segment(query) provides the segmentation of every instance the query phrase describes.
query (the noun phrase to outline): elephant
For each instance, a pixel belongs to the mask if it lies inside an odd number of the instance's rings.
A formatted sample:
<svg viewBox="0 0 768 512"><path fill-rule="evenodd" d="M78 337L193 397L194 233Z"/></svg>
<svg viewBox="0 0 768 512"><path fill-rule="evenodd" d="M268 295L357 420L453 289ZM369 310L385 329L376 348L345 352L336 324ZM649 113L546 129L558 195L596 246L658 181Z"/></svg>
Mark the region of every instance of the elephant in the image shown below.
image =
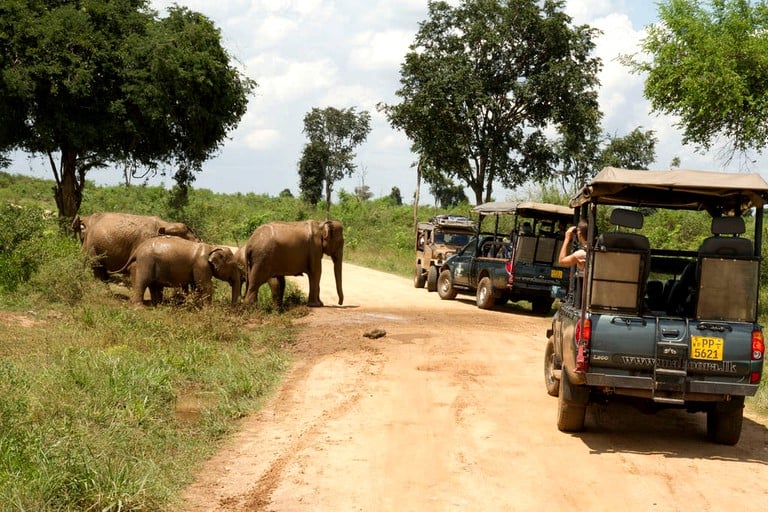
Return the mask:
<svg viewBox="0 0 768 512"><path fill-rule="evenodd" d="M322 269L322 259L324 254L331 256L334 266L334 274L339 305L343 305L342 276L342 267L344 240L342 223L338 221L321 221L309 220L300 222L274 222L263 225L255 229L245 246L245 255L248 274L245 303L253 303L257 301L258 291L262 284L269 281L274 304L281 310L285 286L285 276L307 274L309 281L308 306L313 307L324 306L319 297L319 286Z"/></svg>
<svg viewBox="0 0 768 512"><path fill-rule="evenodd" d="M142 242L152 237L160 235L170 235L191 241L201 241L185 223L169 222L155 216L144 216L124 213L99 212L86 216L76 216L71 226L81 242L82 251L91 257L94 275L102 280L106 281L110 273L114 273L125 266L129 257Z"/></svg>
<svg viewBox="0 0 768 512"><path fill-rule="evenodd" d="M196 242L177 237L165 235L154 237L144 241L133 251L124 267L116 272L130 271L132 291L131 303L142 304L145 291L149 287L153 306L162 302L163 287L190 287L208 303L212 303L212 277L230 283L232 289L231 300L233 304L238 302L241 296L242 272L231 250L225 246L215 246L201 242Z"/></svg>

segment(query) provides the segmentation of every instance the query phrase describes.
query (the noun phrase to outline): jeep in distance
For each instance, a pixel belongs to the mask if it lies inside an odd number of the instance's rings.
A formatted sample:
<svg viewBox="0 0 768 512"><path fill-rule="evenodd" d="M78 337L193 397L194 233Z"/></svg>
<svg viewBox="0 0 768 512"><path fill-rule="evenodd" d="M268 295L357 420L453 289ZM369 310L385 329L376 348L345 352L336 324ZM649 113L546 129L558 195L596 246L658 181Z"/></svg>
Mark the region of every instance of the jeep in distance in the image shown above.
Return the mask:
<svg viewBox="0 0 768 512"><path fill-rule="evenodd" d="M476 231L476 223L469 218L464 216L443 214L435 216L428 221L418 223L416 237L416 259L414 275L414 287L423 288L426 282L428 292L437 291L438 270L448 257L467 244Z"/></svg>
<svg viewBox="0 0 768 512"><path fill-rule="evenodd" d="M476 206L472 209L479 217L477 232L472 241L453 255L441 267L437 286L441 299L454 299L458 293L476 294L476 303L479 308L486 309L512 301L529 301L535 314L548 314L559 289L565 290L568 280L568 269L559 266L558 257L564 234L560 227L573 222L574 210L565 206L534 202L492 202Z"/></svg>

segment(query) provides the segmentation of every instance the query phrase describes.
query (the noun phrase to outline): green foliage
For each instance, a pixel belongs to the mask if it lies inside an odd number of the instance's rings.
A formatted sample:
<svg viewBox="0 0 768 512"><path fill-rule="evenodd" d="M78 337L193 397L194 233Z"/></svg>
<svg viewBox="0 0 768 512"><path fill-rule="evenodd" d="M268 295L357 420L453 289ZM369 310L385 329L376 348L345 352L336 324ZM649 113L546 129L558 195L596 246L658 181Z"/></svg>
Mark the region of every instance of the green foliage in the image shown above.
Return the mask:
<svg viewBox="0 0 768 512"><path fill-rule="evenodd" d="M598 159L598 169L608 166L630 169L647 169L655 160L655 145L659 142L653 130L641 131L639 127L623 137L608 135L605 145L601 150Z"/></svg>
<svg viewBox="0 0 768 512"><path fill-rule="evenodd" d="M40 250L47 238L53 236L50 231L46 234L46 228L51 228L55 226L51 222L47 222L41 209L34 207L24 207L16 205L5 204L0 206L0 262L0 291L12 292L16 290L20 284L28 280L44 260L45 254Z"/></svg>
<svg viewBox="0 0 768 512"><path fill-rule="evenodd" d="M474 193L476 203L491 201L494 184L498 181L510 188L532 181L552 178L549 173L557 158L546 138L546 131L552 129L563 137L565 147L573 149L596 130L600 116L596 93L599 59L592 57L594 30L586 26L573 26L560 1L540 2L533 0L464 0L455 7L444 1L430 1L428 19L423 21L401 67L401 87L395 94L403 101L394 105L379 104L394 128L403 130L411 141L423 164L427 164L453 182L465 183Z"/></svg>
<svg viewBox="0 0 768 512"><path fill-rule="evenodd" d="M351 176L356 167L353 162L355 156L354 149L365 141L370 131L370 114L366 111L357 112L355 107L340 109L329 107L322 109L314 107L304 118L304 132L309 140L303 151L299 166L302 194L313 206L319 200L318 189L321 183L325 183L326 214L328 214L334 184L346 176Z"/></svg>
<svg viewBox="0 0 768 512"><path fill-rule="evenodd" d="M766 123L768 116L768 6L765 1L732 0L702 1L694 0L666 0L659 3L659 23L650 26L642 45L643 52L651 58L626 56L622 59L634 72L646 74L645 93L654 111L679 117L677 125L683 130L683 143L692 143L706 150L726 139L733 151L762 150L768 142Z"/></svg>
<svg viewBox="0 0 768 512"><path fill-rule="evenodd" d="M203 161L216 151L245 112L248 96L256 84L230 65L230 57L222 47L220 33L206 17L179 6L169 7L167 18L158 18L145 0L118 2L104 0L78 1L70 0L57 2L4 2L0 7L0 152L16 149L46 155L59 152L60 161L51 168L56 179L56 205L61 216L72 218L80 207L86 174L92 169L105 167L107 162L136 164L154 169L161 165L171 166L184 175L181 182L188 183Z"/></svg>

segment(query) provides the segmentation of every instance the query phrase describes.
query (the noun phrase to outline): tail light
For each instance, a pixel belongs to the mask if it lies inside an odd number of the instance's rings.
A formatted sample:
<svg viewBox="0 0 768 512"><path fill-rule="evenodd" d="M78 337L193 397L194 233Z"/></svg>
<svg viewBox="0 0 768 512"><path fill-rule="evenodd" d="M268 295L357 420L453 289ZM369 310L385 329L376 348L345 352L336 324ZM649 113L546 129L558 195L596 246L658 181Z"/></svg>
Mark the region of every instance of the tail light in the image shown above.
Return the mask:
<svg viewBox="0 0 768 512"><path fill-rule="evenodd" d="M513 285L514 281L514 271L515 273L514 263L510 260L505 263L505 268L509 276L508 279L508 285Z"/></svg>
<svg viewBox="0 0 768 512"><path fill-rule="evenodd" d="M752 333L752 360L762 360L764 356L765 349L765 345L762 331L758 329L754 329Z"/></svg>
<svg viewBox="0 0 768 512"><path fill-rule="evenodd" d="M765 344L762 330L756 329L752 331L752 352L751 359L754 361L759 361L763 360L765 351ZM750 384L759 384L761 380L761 372L752 372L750 378Z"/></svg>
<svg viewBox="0 0 768 512"><path fill-rule="evenodd" d="M579 319L576 324L575 334L576 342L578 347L576 361L576 371L580 373L586 372L589 366L589 348L591 340L591 319L585 316Z"/></svg>

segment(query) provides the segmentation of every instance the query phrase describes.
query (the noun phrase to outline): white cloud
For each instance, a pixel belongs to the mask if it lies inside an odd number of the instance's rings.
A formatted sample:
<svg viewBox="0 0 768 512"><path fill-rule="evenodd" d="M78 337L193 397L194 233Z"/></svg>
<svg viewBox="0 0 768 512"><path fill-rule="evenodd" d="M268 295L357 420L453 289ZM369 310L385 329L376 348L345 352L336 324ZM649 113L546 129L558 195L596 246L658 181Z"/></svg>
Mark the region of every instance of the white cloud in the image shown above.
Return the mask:
<svg viewBox="0 0 768 512"><path fill-rule="evenodd" d="M248 61L247 66L254 75L259 85L256 94L267 101L272 102L285 102L299 98L313 91L322 90L334 84L337 79L337 67L330 59L322 59L310 61L292 61L273 54L263 54Z"/></svg>
<svg viewBox="0 0 768 512"><path fill-rule="evenodd" d="M394 70L398 69L413 39L413 33L399 30L381 32L364 32L357 35L353 41L354 46L350 55L350 61L354 67L364 70L376 70L381 69Z"/></svg>
<svg viewBox="0 0 768 512"><path fill-rule="evenodd" d="M280 134L278 130L272 129L256 129L258 130L253 130L247 133L245 137L246 143L249 148L256 150L264 150L273 148L280 139Z"/></svg>
<svg viewBox="0 0 768 512"><path fill-rule="evenodd" d="M257 46L265 47L272 46L283 40L294 36L299 24L295 21L284 17L270 15L263 19L254 30L254 40Z"/></svg>

